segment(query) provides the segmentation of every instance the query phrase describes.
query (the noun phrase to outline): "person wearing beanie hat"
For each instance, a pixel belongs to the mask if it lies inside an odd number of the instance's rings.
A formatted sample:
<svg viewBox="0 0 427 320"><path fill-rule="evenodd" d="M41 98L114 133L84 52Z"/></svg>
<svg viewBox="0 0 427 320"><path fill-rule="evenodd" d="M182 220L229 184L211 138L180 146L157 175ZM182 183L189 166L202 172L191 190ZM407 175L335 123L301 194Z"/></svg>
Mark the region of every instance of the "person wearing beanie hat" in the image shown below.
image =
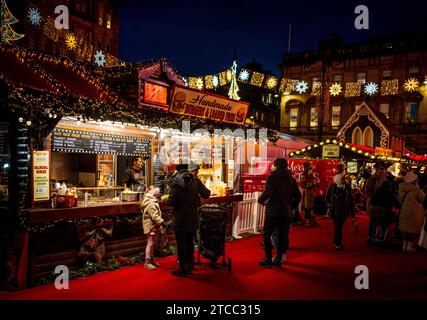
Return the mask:
<svg viewBox="0 0 427 320"><path fill-rule="evenodd" d="M351 190L351 186L347 182L347 178L346 173L342 172L335 175L333 179L334 183L329 187L326 197L326 200L329 206L330 210L330 215L333 220L334 224L334 228L333 245L335 249L340 251L343 250L342 235L344 223L350 215L353 219L353 223L356 224L355 215L356 209L354 204Z"/></svg>
<svg viewBox="0 0 427 320"><path fill-rule="evenodd" d="M398 193L401 206L399 217L399 230L401 230L403 239L402 250L406 252L415 252L414 242L420 234L423 227L425 214L423 206L426 197L424 193L418 185L418 176L410 171L405 174L404 181L399 186L399 191Z"/></svg>

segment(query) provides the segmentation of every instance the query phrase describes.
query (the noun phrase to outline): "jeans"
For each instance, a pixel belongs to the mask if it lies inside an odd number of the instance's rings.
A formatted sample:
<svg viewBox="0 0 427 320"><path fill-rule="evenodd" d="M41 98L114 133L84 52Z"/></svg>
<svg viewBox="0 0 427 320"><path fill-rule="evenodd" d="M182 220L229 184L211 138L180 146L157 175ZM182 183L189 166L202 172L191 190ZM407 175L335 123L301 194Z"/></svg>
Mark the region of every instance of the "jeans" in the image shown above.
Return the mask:
<svg viewBox="0 0 427 320"><path fill-rule="evenodd" d="M287 223L288 216L277 216L265 215L264 225L263 238L264 242L265 258L271 261L272 259L272 246L271 237L276 228L277 232L277 243L283 245L278 245L276 249L276 254L277 258L281 260L284 248L283 243L284 245L285 227Z"/></svg>
<svg viewBox="0 0 427 320"><path fill-rule="evenodd" d="M288 216L288 218L286 221L284 233L284 241L283 245L282 254L285 254L287 251L289 247L289 237L290 227L295 213L294 209L292 213L292 214ZM278 239L278 235L277 228L273 230L272 237L273 243L277 252L278 244L279 244Z"/></svg>
<svg viewBox="0 0 427 320"><path fill-rule="evenodd" d="M343 228L346 218L342 217L335 217L333 218L334 224L334 231L333 244L338 245L342 245L342 234Z"/></svg>
<svg viewBox="0 0 427 320"><path fill-rule="evenodd" d="M177 251L180 268L183 270L190 267L194 259L194 245L193 241L194 237L194 232L185 232L175 231L177 246Z"/></svg>

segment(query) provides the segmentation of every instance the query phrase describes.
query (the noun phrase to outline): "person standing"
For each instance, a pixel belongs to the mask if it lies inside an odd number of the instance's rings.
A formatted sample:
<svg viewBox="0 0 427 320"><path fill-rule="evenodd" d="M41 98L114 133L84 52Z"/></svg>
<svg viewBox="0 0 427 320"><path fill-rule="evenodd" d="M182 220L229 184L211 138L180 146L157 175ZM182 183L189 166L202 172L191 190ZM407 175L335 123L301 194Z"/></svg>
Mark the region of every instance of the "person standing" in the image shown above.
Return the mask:
<svg viewBox="0 0 427 320"><path fill-rule="evenodd" d="M265 257L259 264L264 267L270 268L273 266L281 266L282 255L285 250L285 231L287 228L286 224L290 222L290 217L292 210L295 210L301 200L301 194L296 181L292 176L288 169L286 159L282 158L277 158L274 162L274 169L267 179L265 189L258 199L259 204L266 205L266 209L263 234ZM271 237L273 232L277 227L277 245L276 256L272 260L272 246Z"/></svg>
<svg viewBox="0 0 427 320"><path fill-rule="evenodd" d="M374 165L375 171L374 175L373 175L366 181L365 188L366 207L366 211L369 212L369 208L371 204L372 197L377 189L380 187L383 182L387 180L386 175L387 166L384 163L380 162ZM368 233L368 243L370 243L370 240L374 238L376 231L375 225L371 219L370 221Z"/></svg>
<svg viewBox="0 0 427 320"><path fill-rule="evenodd" d="M304 224L309 225L315 225L316 222L312 214L314 203L314 190L320 186L315 180L313 172L313 168L310 162L304 162L303 167L304 165L304 170L301 179L301 185L303 189L302 202L304 213Z"/></svg>
<svg viewBox="0 0 427 320"><path fill-rule="evenodd" d="M184 169L179 171L175 176L171 182L170 192L169 197L164 200L164 203L173 207L173 220L172 225L175 232L179 265L179 269L171 271L173 276L185 276L191 272L194 256L194 244L193 240L198 227L198 209L201 203L200 197L207 199L210 195L210 190L206 188L197 176L199 168L199 166L194 164L190 164L188 170Z"/></svg>
<svg viewBox="0 0 427 320"><path fill-rule="evenodd" d="M427 184L423 189L423 191L426 195L424 202L423 207L425 211L425 215L423 228L421 232L420 238L418 244L420 248L427 249Z"/></svg>
<svg viewBox="0 0 427 320"><path fill-rule="evenodd" d="M353 219L353 223L356 223L355 217L355 213L356 209L353 200L350 183L348 181L347 176L343 171L333 177L334 182L329 188L327 193L326 200L330 207L330 215L333 220L334 224L334 228L333 245L335 249L340 251L343 250L342 235L344 225L347 218L351 216Z"/></svg>
<svg viewBox="0 0 427 320"><path fill-rule="evenodd" d="M141 210L143 214L143 226L144 234L147 235L147 244L145 254L145 263L144 267L149 270L154 270L160 265L154 261L154 239L156 235L160 232L164 221L162 217L162 213L159 206L158 200L160 193L160 189L154 186L150 186L147 190L143 197L141 204Z"/></svg>
<svg viewBox="0 0 427 320"><path fill-rule="evenodd" d="M424 219L425 215L423 205L425 199L425 195L418 185L418 176L412 172L408 172L405 177L405 181L399 185L399 199L401 206L399 218L399 228L402 232L403 242L402 250L406 252L415 252L414 242L420 234L423 227Z"/></svg>

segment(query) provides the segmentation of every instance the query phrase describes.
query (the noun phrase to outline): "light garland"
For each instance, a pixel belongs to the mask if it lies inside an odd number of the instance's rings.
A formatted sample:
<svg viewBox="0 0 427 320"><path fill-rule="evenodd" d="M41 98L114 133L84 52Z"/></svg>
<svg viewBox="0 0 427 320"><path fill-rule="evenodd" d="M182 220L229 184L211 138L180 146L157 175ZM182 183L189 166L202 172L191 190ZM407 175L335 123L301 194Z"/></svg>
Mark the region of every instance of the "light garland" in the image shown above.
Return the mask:
<svg viewBox="0 0 427 320"><path fill-rule="evenodd" d="M393 79L395 80L382 80L381 87L381 94L382 96L389 95L394 95L398 94L399 88L399 80L397 79Z"/></svg>
<svg viewBox="0 0 427 320"><path fill-rule="evenodd" d="M361 92L361 84L357 82L348 82L347 84L346 82L345 93L345 97L356 97L360 96Z"/></svg>

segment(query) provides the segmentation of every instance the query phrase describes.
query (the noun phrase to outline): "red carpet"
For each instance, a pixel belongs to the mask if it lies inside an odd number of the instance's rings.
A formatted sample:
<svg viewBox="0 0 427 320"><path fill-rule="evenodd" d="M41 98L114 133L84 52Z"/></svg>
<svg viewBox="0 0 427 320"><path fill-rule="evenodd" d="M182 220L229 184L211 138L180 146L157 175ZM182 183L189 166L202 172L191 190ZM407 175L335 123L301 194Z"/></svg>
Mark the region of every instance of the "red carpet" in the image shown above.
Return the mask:
<svg viewBox="0 0 427 320"><path fill-rule="evenodd" d="M260 246L261 236L257 236L235 241L226 245L228 253L232 259L233 267L231 274L225 269L213 270L208 265L196 266L196 272L187 278L176 278L170 275L170 270L175 267L176 257L170 257L159 259L162 267L155 271L144 270L143 265L129 267L114 271L96 274L84 279L70 280L70 290L56 290L53 284L10 293L0 293L0 299L165 299L286 299L427 299L427 252L405 253L391 249L370 247L365 244L368 218L362 215L359 219L361 230L360 234L354 235L350 221L345 226L344 240L345 250L337 253L331 246L332 224L329 219L319 219L320 226L314 227L295 227L291 229L291 248L288 254L289 262L282 268L265 269L258 266L258 262L263 256L263 251ZM354 286L354 270L357 265L366 265L370 272L370 290L356 290Z"/></svg>

